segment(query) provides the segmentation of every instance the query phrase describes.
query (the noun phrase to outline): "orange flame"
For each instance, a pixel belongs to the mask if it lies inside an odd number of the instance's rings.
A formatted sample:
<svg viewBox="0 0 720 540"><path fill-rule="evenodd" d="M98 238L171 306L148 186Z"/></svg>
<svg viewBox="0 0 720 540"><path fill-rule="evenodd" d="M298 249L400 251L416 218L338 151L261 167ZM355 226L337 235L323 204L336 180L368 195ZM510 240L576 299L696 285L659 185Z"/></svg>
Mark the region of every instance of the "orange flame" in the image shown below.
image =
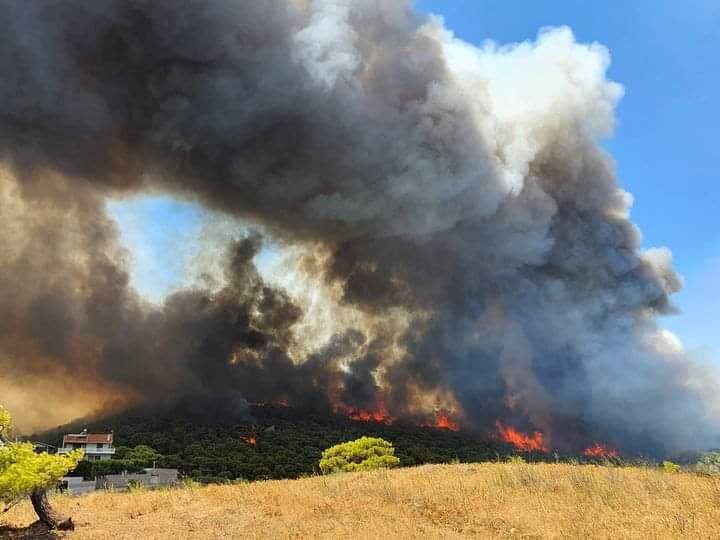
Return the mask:
<svg viewBox="0 0 720 540"><path fill-rule="evenodd" d="M616 458L620 456L620 454L617 450L611 449L601 443L597 442L594 445L587 448L583 451L584 455L591 458Z"/></svg>
<svg viewBox="0 0 720 540"><path fill-rule="evenodd" d="M442 412L438 412L436 416L436 422L435 427L442 429L446 429L452 431L460 431L460 427L459 424L450 419L447 415Z"/></svg>
<svg viewBox="0 0 720 540"><path fill-rule="evenodd" d="M461 430L460 424L451 419L447 413L441 410L436 410L435 415L435 419L431 422L417 422L416 425L420 427L426 427L449 430L457 432Z"/></svg>
<svg viewBox="0 0 720 540"><path fill-rule="evenodd" d="M257 441L256 437L252 436L241 436L240 439L253 446L257 445Z"/></svg>
<svg viewBox="0 0 720 540"><path fill-rule="evenodd" d="M531 435L523 433L511 427L505 427L498 419L496 426L501 439L513 445L519 450L527 452L536 451L547 453L549 450L545 443L543 433L536 431Z"/></svg>
<svg viewBox="0 0 720 540"><path fill-rule="evenodd" d="M375 411L370 411L363 409L358 409L339 403L334 403L334 409L336 413L345 414L349 419L357 421L381 423L387 425L391 425L395 422L395 418L390 415L383 402L380 401Z"/></svg>

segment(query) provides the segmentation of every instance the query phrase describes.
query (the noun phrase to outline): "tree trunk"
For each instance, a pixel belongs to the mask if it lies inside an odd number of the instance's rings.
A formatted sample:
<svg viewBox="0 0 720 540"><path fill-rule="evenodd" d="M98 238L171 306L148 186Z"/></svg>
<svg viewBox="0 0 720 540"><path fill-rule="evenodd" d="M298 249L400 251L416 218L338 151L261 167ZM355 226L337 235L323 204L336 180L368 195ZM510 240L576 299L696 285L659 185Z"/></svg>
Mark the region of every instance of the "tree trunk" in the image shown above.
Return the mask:
<svg viewBox="0 0 720 540"><path fill-rule="evenodd" d="M55 511L50 504L47 495L47 489L36 489L31 495L31 501L34 509L38 516L40 521L50 529L69 530L74 530L74 524L71 517L66 519Z"/></svg>

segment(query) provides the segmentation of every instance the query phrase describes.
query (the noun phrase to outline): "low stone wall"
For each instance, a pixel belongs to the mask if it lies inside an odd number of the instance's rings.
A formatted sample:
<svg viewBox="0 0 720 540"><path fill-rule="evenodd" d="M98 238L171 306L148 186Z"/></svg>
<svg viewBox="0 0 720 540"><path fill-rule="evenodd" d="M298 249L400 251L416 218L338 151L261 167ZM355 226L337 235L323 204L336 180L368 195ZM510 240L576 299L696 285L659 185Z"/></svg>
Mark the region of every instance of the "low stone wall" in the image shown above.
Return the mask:
<svg viewBox="0 0 720 540"><path fill-rule="evenodd" d="M66 489L69 494L74 495L82 495L96 491L96 481L94 480L87 481L80 477L67 477L63 479L63 489Z"/></svg>
<svg viewBox="0 0 720 540"><path fill-rule="evenodd" d="M97 489L127 489L131 482L148 488L173 485L178 483L178 473L177 469L146 469L146 473L121 474L117 475L108 475L96 478L95 484Z"/></svg>
<svg viewBox="0 0 720 540"><path fill-rule="evenodd" d="M145 469L146 473L141 473L110 475L102 476L92 480L87 481L80 477L66 477L61 480L61 489L66 491L72 495L81 495L93 492L99 489L108 489L121 490L128 489L131 482L149 488L176 485L179 481L179 474L177 469L154 469Z"/></svg>

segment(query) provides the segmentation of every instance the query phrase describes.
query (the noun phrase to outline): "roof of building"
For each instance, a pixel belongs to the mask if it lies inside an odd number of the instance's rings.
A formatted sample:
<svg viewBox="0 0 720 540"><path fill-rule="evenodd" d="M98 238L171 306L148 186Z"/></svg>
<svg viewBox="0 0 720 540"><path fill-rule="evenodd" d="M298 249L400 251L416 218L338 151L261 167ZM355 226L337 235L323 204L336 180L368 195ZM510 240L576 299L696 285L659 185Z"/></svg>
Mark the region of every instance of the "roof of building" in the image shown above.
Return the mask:
<svg viewBox="0 0 720 540"><path fill-rule="evenodd" d="M68 434L63 437L63 445L70 443L85 443L96 444L100 443L105 444L113 444L113 433L97 434L84 432L79 434Z"/></svg>

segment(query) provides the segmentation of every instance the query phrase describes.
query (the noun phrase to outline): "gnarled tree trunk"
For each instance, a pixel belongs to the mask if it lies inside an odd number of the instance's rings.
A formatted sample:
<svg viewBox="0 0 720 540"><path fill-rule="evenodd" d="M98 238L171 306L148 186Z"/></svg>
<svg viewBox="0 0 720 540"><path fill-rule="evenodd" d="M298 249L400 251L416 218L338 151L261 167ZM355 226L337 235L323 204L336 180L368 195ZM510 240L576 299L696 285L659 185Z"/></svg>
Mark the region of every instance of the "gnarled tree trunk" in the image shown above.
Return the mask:
<svg viewBox="0 0 720 540"><path fill-rule="evenodd" d="M36 489L31 495L31 501L34 509L38 516L40 521L50 529L67 530L74 530L74 524L71 517L66 519L55 511L50 504L47 495L47 489Z"/></svg>

